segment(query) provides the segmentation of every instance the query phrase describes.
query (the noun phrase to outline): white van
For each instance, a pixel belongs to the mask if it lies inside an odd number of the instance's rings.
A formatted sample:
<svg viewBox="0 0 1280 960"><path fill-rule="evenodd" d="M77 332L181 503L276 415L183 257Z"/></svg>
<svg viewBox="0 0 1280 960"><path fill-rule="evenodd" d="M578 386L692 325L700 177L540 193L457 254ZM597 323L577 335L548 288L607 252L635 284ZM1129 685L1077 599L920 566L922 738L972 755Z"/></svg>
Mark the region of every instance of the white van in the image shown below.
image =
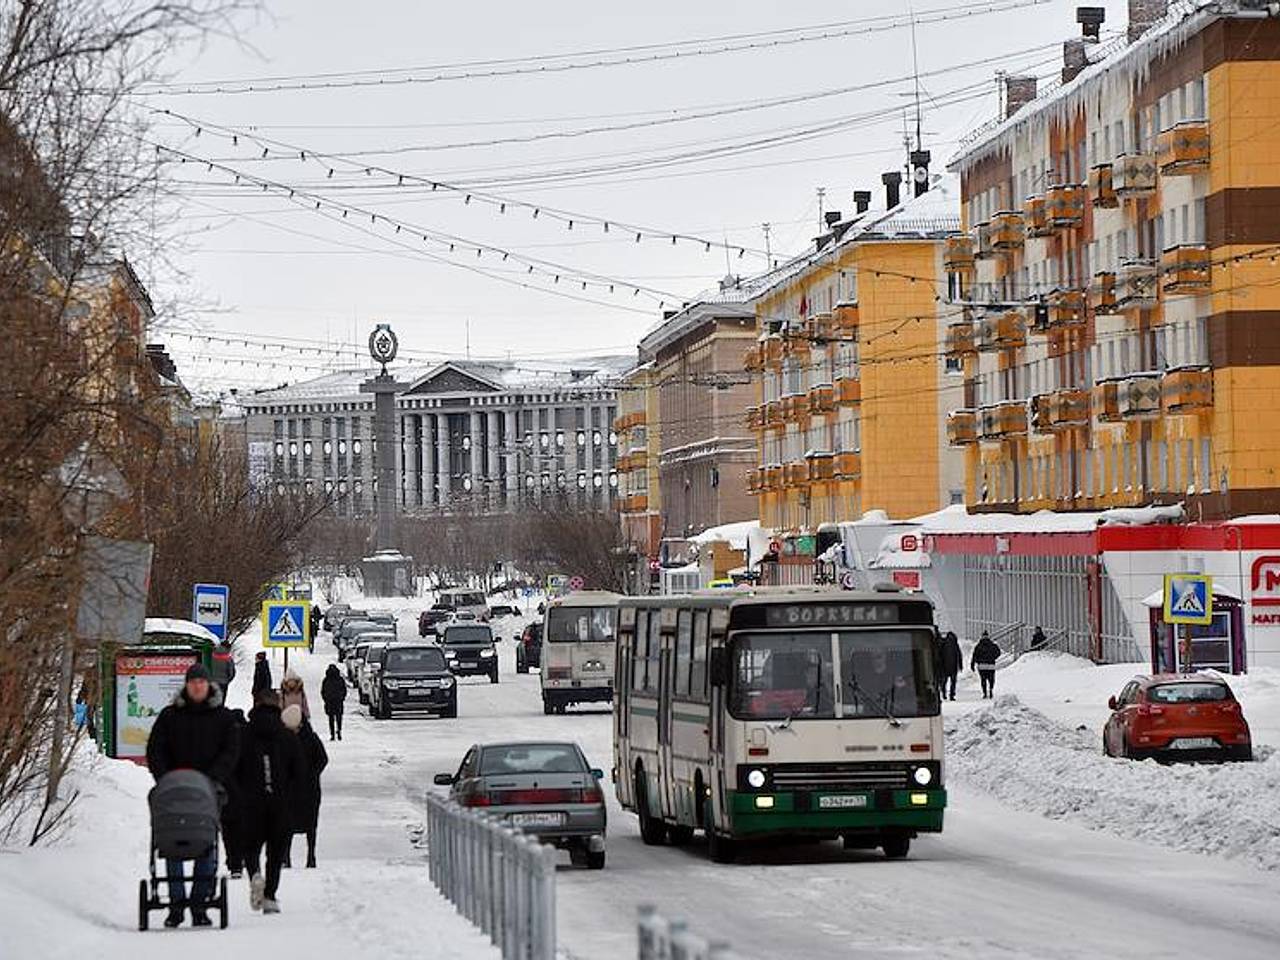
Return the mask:
<svg viewBox="0 0 1280 960"><path fill-rule="evenodd" d="M452 613L469 613L474 615L476 619L487 622L489 613L487 597L483 591L464 588L441 590L436 606L446 608Z"/></svg>
<svg viewBox="0 0 1280 960"><path fill-rule="evenodd" d="M621 597L617 594L600 591L581 591L551 601L545 611L540 671L544 714L563 713L569 705L592 702L612 702L617 628L617 604Z"/></svg>

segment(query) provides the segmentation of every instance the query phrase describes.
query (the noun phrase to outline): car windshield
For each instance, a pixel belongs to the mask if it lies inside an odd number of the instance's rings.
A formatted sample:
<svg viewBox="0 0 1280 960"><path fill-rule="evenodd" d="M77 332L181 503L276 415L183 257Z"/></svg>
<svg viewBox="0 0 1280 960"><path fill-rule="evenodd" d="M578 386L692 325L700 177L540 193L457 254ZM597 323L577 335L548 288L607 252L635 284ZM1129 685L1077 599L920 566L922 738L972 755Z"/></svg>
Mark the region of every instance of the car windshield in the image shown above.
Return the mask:
<svg viewBox="0 0 1280 960"><path fill-rule="evenodd" d="M928 716L938 713L939 706L933 673L933 652L930 633L920 630L812 631L743 634L734 639L730 710L735 717L758 719L818 719Z"/></svg>
<svg viewBox="0 0 1280 960"><path fill-rule="evenodd" d="M494 775L536 773L550 774L561 773L584 773L587 768L577 749L569 744L532 744L528 745L508 745L483 748L480 772L482 776Z"/></svg>
<svg viewBox="0 0 1280 960"><path fill-rule="evenodd" d="M350 620L344 621L341 631L349 637L361 632L365 632L380 628L381 625L372 621L360 619L362 620Z"/></svg>
<svg viewBox="0 0 1280 960"><path fill-rule="evenodd" d="M1214 682L1179 682L1156 685L1149 689L1148 694L1151 703L1172 704L1210 702L1222 702L1230 699L1230 692L1225 684Z"/></svg>
<svg viewBox="0 0 1280 960"><path fill-rule="evenodd" d="M432 647L396 647L388 650L384 665L384 673L391 674L442 673L447 670L443 654L439 649Z"/></svg>
<svg viewBox="0 0 1280 960"><path fill-rule="evenodd" d="M447 645L466 644L487 644L492 643L492 636L488 627L482 626L451 626L445 632L444 641Z"/></svg>
<svg viewBox="0 0 1280 960"><path fill-rule="evenodd" d="M386 644L375 645L370 647L366 655L367 661L372 664L381 664L385 661L389 648Z"/></svg>
<svg viewBox="0 0 1280 960"><path fill-rule="evenodd" d="M572 607L561 606L552 608L547 612L546 629L546 639L552 643L600 642L614 642L616 636L617 608L612 606L586 607Z"/></svg>
<svg viewBox="0 0 1280 960"><path fill-rule="evenodd" d="M351 655L353 659L364 659L369 647L365 644L358 644Z"/></svg>

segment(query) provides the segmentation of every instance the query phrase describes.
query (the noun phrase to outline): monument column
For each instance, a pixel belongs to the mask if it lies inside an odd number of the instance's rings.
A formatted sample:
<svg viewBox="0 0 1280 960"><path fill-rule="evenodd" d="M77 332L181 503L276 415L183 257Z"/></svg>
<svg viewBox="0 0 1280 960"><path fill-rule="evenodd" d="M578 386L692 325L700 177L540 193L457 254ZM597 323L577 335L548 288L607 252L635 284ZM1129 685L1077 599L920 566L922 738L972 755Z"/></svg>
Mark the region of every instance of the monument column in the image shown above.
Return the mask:
<svg viewBox="0 0 1280 960"><path fill-rule="evenodd" d="M375 554L362 562L365 593L371 596L410 595L412 586L410 580L411 558L405 557L396 549L397 496L399 488L400 438L397 431L396 397L407 385L398 381L387 371L387 364L394 360L398 350L398 341L388 324L378 324L370 335L369 350L373 359L383 365L380 374L361 385L361 391L374 395L374 430L379 454L376 471L378 484L377 499L378 510L375 534Z"/></svg>

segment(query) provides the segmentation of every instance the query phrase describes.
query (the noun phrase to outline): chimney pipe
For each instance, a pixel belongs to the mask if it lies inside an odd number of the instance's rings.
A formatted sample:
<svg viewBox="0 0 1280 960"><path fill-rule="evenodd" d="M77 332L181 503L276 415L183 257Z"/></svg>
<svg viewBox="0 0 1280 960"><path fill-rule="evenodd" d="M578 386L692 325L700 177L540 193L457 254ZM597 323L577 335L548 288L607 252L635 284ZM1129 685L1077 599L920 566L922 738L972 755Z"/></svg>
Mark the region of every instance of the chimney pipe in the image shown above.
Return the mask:
<svg viewBox="0 0 1280 960"><path fill-rule="evenodd" d="M1129 0L1128 42L1133 43L1168 14L1168 0Z"/></svg>
<svg viewBox="0 0 1280 960"><path fill-rule="evenodd" d="M1074 38L1063 42L1063 57L1062 80L1063 84L1069 83L1089 65L1086 49L1086 41L1082 38Z"/></svg>
<svg viewBox="0 0 1280 960"><path fill-rule="evenodd" d="M882 173L882 182L886 189L886 203L888 209L896 208L900 203L900 191L902 179L902 174L899 170Z"/></svg>
<svg viewBox="0 0 1280 960"><path fill-rule="evenodd" d="M836 210L825 211L823 217L826 226L829 228L833 227L841 221L842 215L840 211Z"/></svg>
<svg viewBox="0 0 1280 960"><path fill-rule="evenodd" d="M926 150L915 150L910 153L909 158L913 183L914 196L919 196L928 191L929 187L929 165L931 158L930 152Z"/></svg>
<svg viewBox="0 0 1280 960"><path fill-rule="evenodd" d="M1082 26L1082 38L1088 42L1097 43L1100 39L1100 29L1106 18L1106 12L1105 7L1091 6L1076 7L1077 21Z"/></svg>
<svg viewBox="0 0 1280 960"><path fill-rule="evenodd" d="M872 195L871 191L859 190L853 191L853 200L856 212L859 214L865 213L869 208L871 201Z"/></svg>
<svg viewBox="0 0 1280 960"><path fill-rule="evenodd" d="M1037 78L1033 76L1005 76L1005 97L1006 101L1005 118L1011 117L1023 107L1035 99L1037 94Z"/></svg>

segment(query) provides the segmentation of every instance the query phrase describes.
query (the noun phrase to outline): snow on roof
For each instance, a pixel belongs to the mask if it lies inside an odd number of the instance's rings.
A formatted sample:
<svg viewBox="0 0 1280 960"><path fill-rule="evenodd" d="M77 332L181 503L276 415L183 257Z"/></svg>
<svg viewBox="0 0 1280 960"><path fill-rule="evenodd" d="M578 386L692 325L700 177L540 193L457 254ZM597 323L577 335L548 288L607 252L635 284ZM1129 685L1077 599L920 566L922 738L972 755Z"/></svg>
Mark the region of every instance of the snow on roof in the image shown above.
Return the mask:
<svg viewBox="0 0 1280 960"><path fill-rule="evenodd" d="M144 623L143 634L171 634L190 637L213 643L218 643L218 637L205 627L191 621L172 618L146 617Z"/></svg>
<svg viewBox="0 0 1280 960"><path fill-rule="evenodd" d="M733 550L747 550L752 531L761 530L759 520L748 520L711 527L690 538L690 542L700 546L713 542L727 542Z"/></svg>
<svg viewBox="0 0 1280 960"><path fill-rule="evenodd" d="M1186 515L1182 504L1134 508L1115 508L1103 511L1058 512L1045 510L1030 514L994 513L969 514L963 506L954 506L916 519L923 534L993 534L1090 532L1103 525L1140 525L1181 522Z"/></svg>

